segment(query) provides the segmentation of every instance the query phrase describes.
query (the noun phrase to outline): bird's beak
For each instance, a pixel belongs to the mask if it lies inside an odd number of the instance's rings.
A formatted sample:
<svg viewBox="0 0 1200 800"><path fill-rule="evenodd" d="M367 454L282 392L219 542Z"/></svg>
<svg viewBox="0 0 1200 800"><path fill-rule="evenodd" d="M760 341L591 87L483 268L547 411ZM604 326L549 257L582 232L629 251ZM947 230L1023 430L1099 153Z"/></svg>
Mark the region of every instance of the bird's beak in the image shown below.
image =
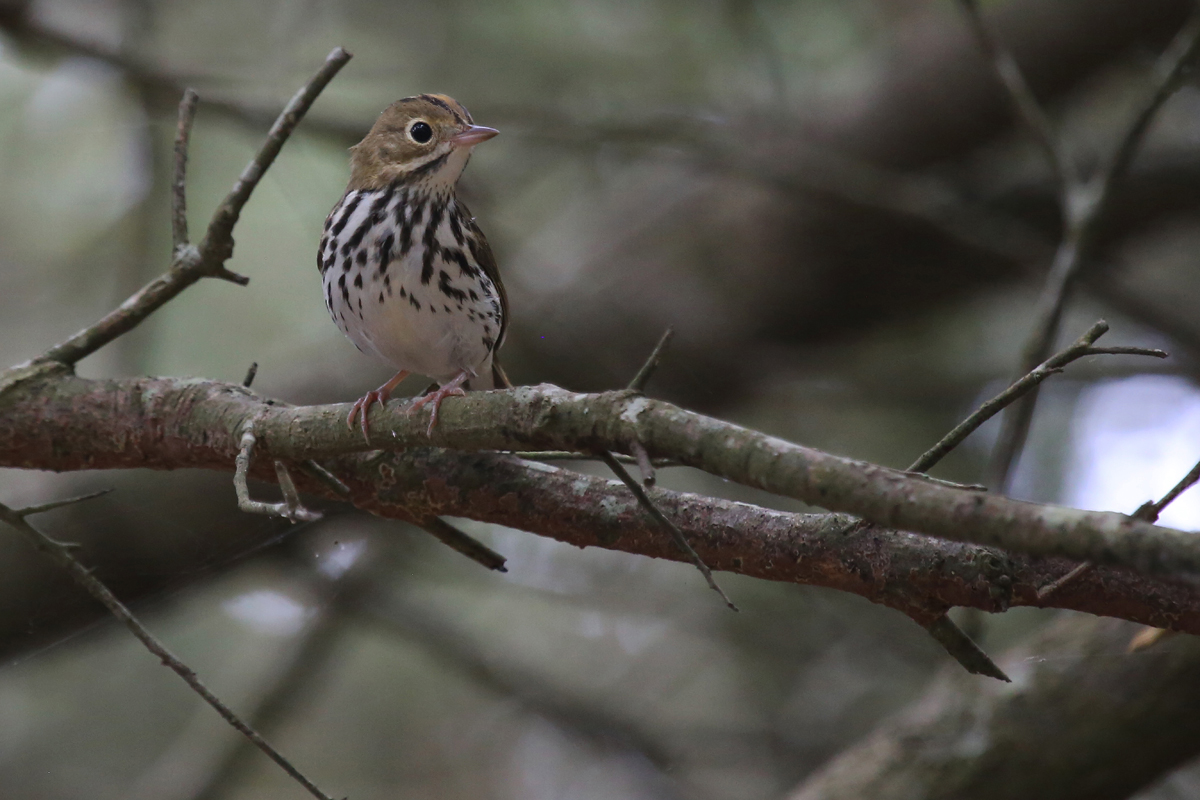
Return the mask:
<svg viewBox="0 0 1200 800"><path fill-rule="evenodd" d="M473 125L453 137L449 140L457 147L471 147L492 138L500 132L493 128L483 126Z"/></svg>

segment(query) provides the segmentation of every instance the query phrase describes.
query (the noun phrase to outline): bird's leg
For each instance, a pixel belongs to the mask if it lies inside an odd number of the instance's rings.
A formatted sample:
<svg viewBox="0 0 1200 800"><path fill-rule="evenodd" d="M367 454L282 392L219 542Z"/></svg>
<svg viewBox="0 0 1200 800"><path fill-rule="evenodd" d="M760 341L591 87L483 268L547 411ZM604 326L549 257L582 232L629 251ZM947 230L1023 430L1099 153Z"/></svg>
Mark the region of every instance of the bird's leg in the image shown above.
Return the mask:
<svg viewBox="0 0 1200 800"><path fill-rule="evenodd" d="M369 391L352 405L347 418L347 424L352 430L355 417L361 413L360 424L365 440L369 443L368 415L372 405L377 402L381 407L385 405L395 387L409 375L410 371L400 371L391 379L377 389Z"/></svg>
<svg viewBox="0 0 1200 800"><path fill-rule="evenodd" d="M464 369L454 378L436 390L414 401L408 410L409 414L432 402L431 417L427 432L431 437L436 424L441 403L450 396L465 396L466 392L462 388L462 384L475 375L471 371Z"/></svg>

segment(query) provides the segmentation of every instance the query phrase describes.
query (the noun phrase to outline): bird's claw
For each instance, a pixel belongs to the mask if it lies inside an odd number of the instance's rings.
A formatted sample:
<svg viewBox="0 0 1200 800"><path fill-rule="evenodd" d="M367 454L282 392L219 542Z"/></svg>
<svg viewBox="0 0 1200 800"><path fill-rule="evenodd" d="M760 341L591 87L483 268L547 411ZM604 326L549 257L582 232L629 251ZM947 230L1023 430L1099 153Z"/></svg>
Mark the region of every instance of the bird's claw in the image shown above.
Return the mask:
<svg viewBox="0 0 1200 800"><path fill-rule="evenodd" d="M360 416L360 425L365 441L369 444L369 411L374 404L378 403L381 407L385 407L389 393L376 388L368 392L362 397L355 401L350 410L347 419L348 428L353 429L354 421L356 416Z"/></svg>
<svg viewBox="0 0 1200 800"><path fill-rule="evenodd" d="M443 401L450 397L465 397L466 393L457 383L451 382L428 394L415 400L407 411L411 414L428 404L432 403L430 422L427 429L427 435L431 437L436 426L440 407Z"/></svg>

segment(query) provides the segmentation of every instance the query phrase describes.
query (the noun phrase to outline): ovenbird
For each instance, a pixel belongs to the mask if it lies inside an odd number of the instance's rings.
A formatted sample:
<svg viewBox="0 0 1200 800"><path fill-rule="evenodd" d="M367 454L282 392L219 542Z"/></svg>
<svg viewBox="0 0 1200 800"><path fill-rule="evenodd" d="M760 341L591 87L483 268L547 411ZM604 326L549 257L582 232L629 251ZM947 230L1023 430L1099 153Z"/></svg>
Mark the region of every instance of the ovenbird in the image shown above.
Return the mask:
<svg viewBox="0 0 1200 800"><path fill-rule="evenodd" d="M326 305L336 324L361 351L390 363L399 371L391 380L354 402L346 421L351 427L359 414L362 432L369 442L368 415L373 403L386 404L393 389L412 372L435 379L439 387L412 403L410 411L432 403L430 434L436 424L439 407L447 397L463 395L466 388L481 389L510 386L495 357L508 328L507 299L492 251L466 206L456 196L455 187L474 147L499 133L494 129L476 125L463 105L444 95L425 94L401 99L385 109L363 140L351 149L351 176L346 192L327 217L317 256Z"/></svg>

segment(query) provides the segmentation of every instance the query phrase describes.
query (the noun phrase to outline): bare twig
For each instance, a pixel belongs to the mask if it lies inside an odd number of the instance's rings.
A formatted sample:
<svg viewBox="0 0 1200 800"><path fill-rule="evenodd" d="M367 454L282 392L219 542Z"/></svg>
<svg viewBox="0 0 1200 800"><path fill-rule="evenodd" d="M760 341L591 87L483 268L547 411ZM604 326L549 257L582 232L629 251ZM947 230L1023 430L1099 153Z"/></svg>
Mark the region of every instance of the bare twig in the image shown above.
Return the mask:
<svg viewBox="0 0 1200 800"><path fill-rule="evenodd" d="M668 327L645 362L628 385L628 390L640 393L644 392L646 385L657 369L662 358L673 336L673 327Z"/></svg>
<svg viewBox="0 0 1200 800"><path fill-rule="evenodd" d="M926 627L931 636L970 673L979 674L1006 682L1012 682L1002 670L982 649L945 614L942 614Z"/></svg>
<svg viewBox="0 0 1200 800"><path fill-rule="evenodd" d="M500 451L506 454L533 461L590 461L603 460L600 456L594 453L588 453L564 450L543 450L519 451ZM677 460L666 458L650 459L654 468L678 466ZM634 456L618 453L610 454L623 464L638 464L637 460Z"/></svg>
<svg viewBox="0 0 1200 800"><path fill-rule="evenodd" d="M990 418L1032 390L1045 379L1061 371L1068 364L1085 356L1106 354L1139 355L1164 358L1169 354L1161 350L1135 347L1096 348L1092 346L1097 339L1109 330L1108 324L1102 320L1096 323L1071 345L1048 359L997 395L983 404L911 465L907 471L917 473L925 472L936 464Z"/></svg>
<svg viewBox="0 0 1200 800"><path fill-rule="evenodd" d="M500 572L507 572L505 557L497 553L469 535L439 517L434 516L420 521L419 526L444 544L489 569Z"/></svg>
<svg viewBox="0 0 1200 800"><path fill-rule="evenodd" d="M26 517L50 511L55 509L88 501L111 493L116 490L112 488L107 488L79 496L32 506L25 507L12 512L22 517Z"/></svg>
<svg viewBox="0 0 1200 800"><path fill-rule="evenodd" d="M1154 68L1158 79L1130 117L1117 145L1101 175L1098 192L1101 198L1099 202L1104 203L1110 195L1113 186L1126 176L1151 124L1163 105L1183 84L1200 51L1200 9L1196 9L1157 60Z"/></svg>
<svg viewBox="0 0 1200 800"><path fill-rule="evenodd" d="M320 481L337 495L347 499L351 494L350 488L335 475L313 459L309 459L300 463L300 468Z"/></svg>
<svg viewBox="0 0 1200 800"><path fill-rule="evenodd" d="M1180 481L1157 502L1148 502L1136 510L1132 516L1150 523L1156 522L1164 509L1185 491L1200 481L1200 462L1198 462Z"/></svg>
<svg viewBox="0 0 1200 800"><path fill-rule="evenodd" d="M194 671L175 656L145 627L111 591L72 555L66 547L30 525L23 514L0 503L0 519L18 531L38 550L50 558L63 568L94 598L105 606L145 647L178 675L227 722L249 740L313 795L322 800L332 800L218 698L198 677Z"/></svg>
<svg viewBox="0 0 1200 800"><path fill-rule="evenodd" d="M186 88L179 106L177 129L174 147L174 169L172 185L172 223L173 257L177 257L190 242L188 235L188 226L186 212L186 175L190 135L194 122L199 96L192 88Z"/></svg>
<svg viewBox="0 0 1200 800"><path fill-rule="evenodd" d="M635 481L626 469L608 451L603 451L600 456L606 464L633 493L641 506L663 527L668 531L677 545L689 558L704 577L709 587L721 597L729 608L735 611L739 610L728 597L715 581L709 568L694 550L677 526L672 522L656 507L640 484Z"/></svg>
<svg viewBox="0 0 1200 800"><path fill-rule="evenodd" d="M656 484L656 476L654 466L644 446L635 439L631 444L631 448L635 459L641 473L643 485L649 488Z"/></svg>
<svg viewBox="0 0 1200 800"><path fill-rule="evenodd" d="M638 502L662 527L666 528L678 546L688 557L704 577L709 587L719 595L730 609L739 611L715 581L709 568L695 551L675 524L670 521L654 504L642 486L638 484L611 451L602 450L597 452L608 467L633 493ZM641 394L656 370L673 335L673 328L668 327L647 359L627 387L627 391ZM634 459L642 473L646 487L652 486L655 479L648 453L640 443L634 438Z"/></svg>
<svg viewBox="0 0 1200 800"><path fill-rule="evenodd" d="M1060 577L1042 587L1037 590L1037 597L1039 601L1043 601L1066 586L1074 582L1079 578L1088 573L1094 566L1093 562L1085 561L1077 565Z"/></svg>
<svg viewBox="0 0 1200 800"><path fill-rule="evenodd" d="M137 326L146 318L185 289L205 277L219 277L244 285L248 279L231 272L224 265L233 252L232 230L241 211L264 172L271 164L285 142L321 91L348 60L351 54L337 47L328 57L324 65L289 102L272 127L259 151L246 167L230 192L215 213L199 246L187 246L175 255L171 269L145 286L129 298L119 307L91 326L82 330L35 359L33 363L53 361L73 364Z"/></svg>
<svg viewBox="0 0 1200 800"><path fill-rule="evenodd" d="M309 522L321 519L322 515L303 506L290 475L282 461L276 459L274 466L284 500L277 503L262 502L251 499L247 482L248 473L256 440L253 421L249 420L243 425L239 452L237 456L234 483L240 509L245 512L273 516L282 516L293 522Z"/></svg>
<svg viewBox="0 0 1200 800"><path fill-rule="evenodd" d="M1193 14L1158 60L1157 71L1159 79L1136 109L1106 165L1097 176L1085 182L1064 182L1063 198L1064 234L1056 252L1038 301L1033 329L1024 347L1018 375L1027 373L1046 358L1058 333L1062 314L1071 284L1083 265L1091 258L1097 232L1116 185L1125 175L1154 117L1165 102L1179 87L1187 70L1200 51L1200 14ZM989 483L1002 490L1007 484L1014 464L1026 441L1037 398L1037 390L1025 394L1004 416L1002 427L992 458Z"/></svg>
<svg viewBox="0 0 1200 800"><path fill-rule="evenodd" d="M1074 163L1065 151L1048 118L1032 91L1014 58L984 18L979 8L977 0L959 0L974 34L1005 88L1013 105L1019 116L1045 154L1058 182L1064 188L1076 184L1077 178Z"/></svg>

